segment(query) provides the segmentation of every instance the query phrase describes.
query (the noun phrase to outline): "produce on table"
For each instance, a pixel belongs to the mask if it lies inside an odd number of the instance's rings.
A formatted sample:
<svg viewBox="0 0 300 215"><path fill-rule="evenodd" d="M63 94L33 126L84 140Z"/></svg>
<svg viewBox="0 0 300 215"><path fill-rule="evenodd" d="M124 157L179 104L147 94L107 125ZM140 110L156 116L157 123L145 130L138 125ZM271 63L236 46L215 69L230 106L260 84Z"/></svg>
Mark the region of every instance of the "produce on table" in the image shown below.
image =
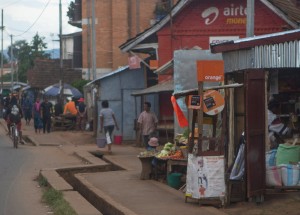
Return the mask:
<svg viewBox="0 0 300 215"><path fill-rule="evenodd" d="M145 150L147 151L140 152L139 157L152 157L156 155L157 153L157 151L153 150Z"/></svg>
<svg viewBox="0 0 300 215"><path fill-rule="evenodd" d="M177 150L173 155L169 156L170 159L181 160L179 159L184 159L184 156L181 150Z"/></svg>
<svg viewBox="0 0 300 215"><path fill-rule="evenodd" d="M177 134L175 138L175 142L181 144L187 144L188 142L188 137L184 136L186 135L181 134Z"/></svg>
<svg viewBox="0 0 300 215"><path fill-rule="evenodd" d="M161 151L158 155L155 156L158 158L168 158L173 155L174 155L176 151L176 147L175 144L169 143L170 142L166 143ZM175 157L177 158L178 156L176 155Z"/></svg>

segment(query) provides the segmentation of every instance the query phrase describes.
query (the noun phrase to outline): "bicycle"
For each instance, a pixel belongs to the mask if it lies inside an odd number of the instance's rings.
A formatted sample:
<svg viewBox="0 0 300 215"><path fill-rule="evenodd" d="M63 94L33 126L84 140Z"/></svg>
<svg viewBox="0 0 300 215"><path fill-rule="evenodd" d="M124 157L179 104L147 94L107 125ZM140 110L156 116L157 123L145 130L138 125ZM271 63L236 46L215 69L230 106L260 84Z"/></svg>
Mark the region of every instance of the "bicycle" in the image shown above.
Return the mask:
<svg viewBox="0 0 300 215"><path fill-rule="evenodd" d="M18 132L17 125L15 123L11 123L11 133L13 142L14 148L18 148L19 134L19 130Z"/></svg>

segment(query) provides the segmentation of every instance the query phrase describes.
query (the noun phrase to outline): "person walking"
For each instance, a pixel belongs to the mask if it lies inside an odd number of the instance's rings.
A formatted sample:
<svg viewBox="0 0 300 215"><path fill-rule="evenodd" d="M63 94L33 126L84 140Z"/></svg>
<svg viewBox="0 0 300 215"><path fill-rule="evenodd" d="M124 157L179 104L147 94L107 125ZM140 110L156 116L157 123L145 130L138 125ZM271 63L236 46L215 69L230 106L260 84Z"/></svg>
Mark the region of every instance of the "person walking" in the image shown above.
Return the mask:
<svg viewBox="0 0 300 215"><path fill-rule="evenodd" d="M84 103L84 98L80 98L78 101L78 105L76 107L78 112L77 115L76 124L77 122L77 129L83 131L85 129L86 115L87 111L86 110L86 105Z"/></svg>
<svg viewBox="0 0 300 215"><path fill-rule="evenodd" d="M29 97L30 96L26 96L25 100L23 102L23 106L24 118L26 122L26 125L30 125L30 124L32 117L32 111L33 105L32 107L32 102Z"/></svg>
<svg viewBox="0 0 300 215"><path fill-rule="evenodd" d="M110 142L111 143L107 142L108 148L108 153L112 153L111 147L112 139L112 135L115 125L117 130L119 130L119 128L113 111L110 107L109 109L109 104L107 100L103 100L101 106L102 104L102 108L100 111L100 133L102 133L104 127L104 132L107 138L109 136L106 134L109 134Z"/></svg>
<svg viewBox="0 0 300 215"><path fill-rule="evenodd" d="M148 140L149 142L149 135L155 131L157 127L158 120L154 112L150 111L151 105L151 103L149 102L144 102L144 111L140 114L137 123L138 121L138 128L141 130L143 139L144 147L145 145L146 149L149 147Z"/></svg>
<svg viewBox="0 0 300 215"><path fill-rule="evenodd" d="M47 133L50 133L51 129L51 116L53 112L52 109L53 106L51 102L48 101L48 98L45 98L43 102L41 104L41 111L43 126L43 133L45 133L47 129Z"/></svg>
<svg viewBox="0 0 300 215"><path fill-rule="evenodd" d="M35 133L40 133L42 128L43 128L43 123L41 117L41 105L40 100L41 99L37 98L36 101L33 106L32 110L32 114L34 122L34 125Z"/></svg>

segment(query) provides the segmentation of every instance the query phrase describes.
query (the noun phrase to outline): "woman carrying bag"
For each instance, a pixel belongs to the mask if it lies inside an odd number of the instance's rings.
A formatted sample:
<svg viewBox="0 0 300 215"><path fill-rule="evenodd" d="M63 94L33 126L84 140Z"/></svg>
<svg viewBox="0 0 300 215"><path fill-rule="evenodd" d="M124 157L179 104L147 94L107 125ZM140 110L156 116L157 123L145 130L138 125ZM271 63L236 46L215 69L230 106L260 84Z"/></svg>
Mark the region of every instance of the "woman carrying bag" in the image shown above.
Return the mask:
<svg viewBox="0 0 300 215"><path fill-rule="evenodd" d="M107 100L103 101L102 102L102 108L100 111L100 133L102 133L104 127L104 132L106 137L106 141L108 146L108 153L111 154L112 152L111 147L112 139L112 135L115 125L116 127L116 129L119 130L118 124L117 124L114 113L110 107L109 109L109 104Z"/></svg>

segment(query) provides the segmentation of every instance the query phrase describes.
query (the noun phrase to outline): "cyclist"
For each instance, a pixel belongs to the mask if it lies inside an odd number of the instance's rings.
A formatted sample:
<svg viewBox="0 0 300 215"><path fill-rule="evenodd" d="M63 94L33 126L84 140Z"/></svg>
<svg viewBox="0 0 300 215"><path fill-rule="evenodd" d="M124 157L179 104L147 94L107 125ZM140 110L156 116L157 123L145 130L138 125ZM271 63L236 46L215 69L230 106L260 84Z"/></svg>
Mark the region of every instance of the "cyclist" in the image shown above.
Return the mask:
<svg viewBox="0 0 300 215"><path fill-rule="evenodd" d="M20 106L17 104L13 104L11 108L8 115L7 119L7 123L10 127L11 123L15 123L16 125L16 127L19 133L19 141L21 144L25 144L24 143L22 139L22 133L21 129L22 125L21 119L23 116L22 110ZM10 132L11 128L10 130L9 128L9 134Z"/></svg>

